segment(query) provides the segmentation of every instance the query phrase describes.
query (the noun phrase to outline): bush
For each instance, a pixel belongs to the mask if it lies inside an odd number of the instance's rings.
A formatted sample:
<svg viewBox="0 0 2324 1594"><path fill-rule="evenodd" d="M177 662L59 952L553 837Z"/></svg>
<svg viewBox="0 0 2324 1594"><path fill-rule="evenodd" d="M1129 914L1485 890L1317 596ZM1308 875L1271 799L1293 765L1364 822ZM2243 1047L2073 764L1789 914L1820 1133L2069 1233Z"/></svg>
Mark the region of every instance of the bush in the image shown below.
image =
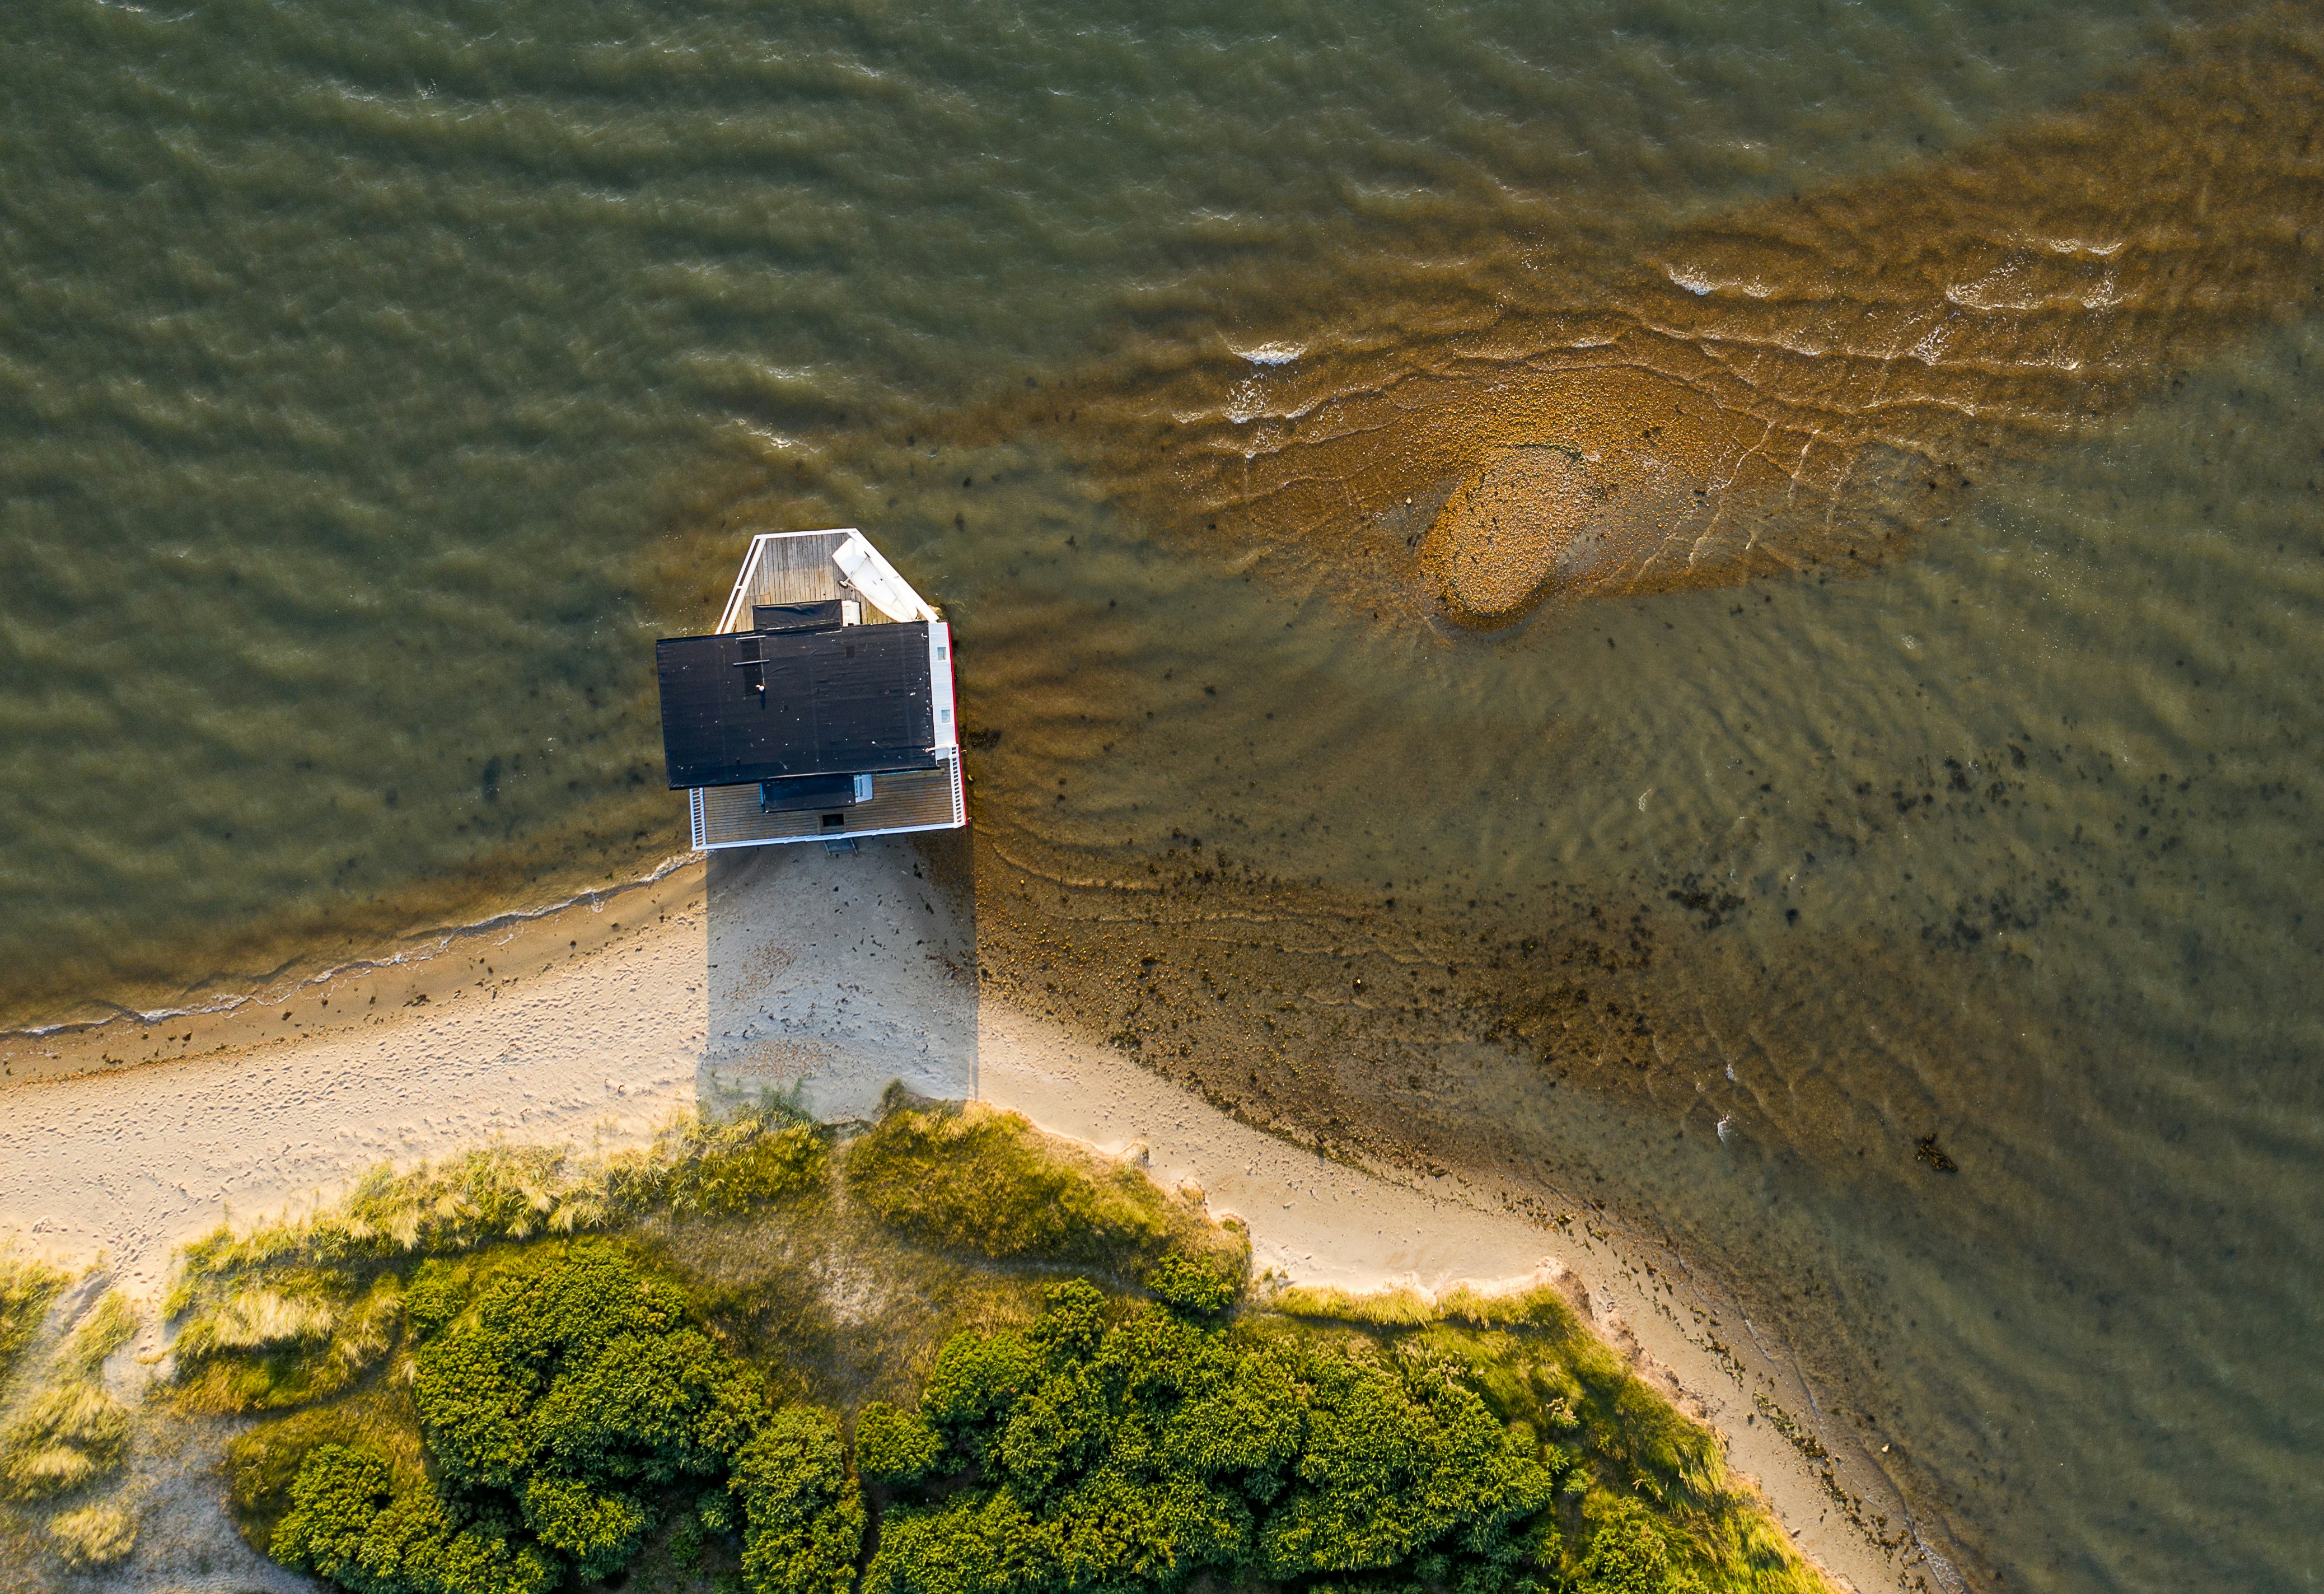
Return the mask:
<svg viewBox="0 0 2324 1594"><path fill-rule="evenodd" d="M689 1322L676 1287L641 1274L622 1252L600 1241L581 1241L557 1255L486 1275L462 1298L459 1271L424 1271L412 1289L415 1332L420 1331L410 1390L433 1473L399 1484L389 1458L373 1447L321 1443L303 1458L270 1546L277 1559L364 1594L543 1594L571 1578L604 1579L629 1563L654 1524L656 1498L673 1488L732 1481L745 1507L746 1576L757 1544L754 1590L823 1589L816 1568L852 1564L862 1517L827 1419L793 1412L770 1419L759 1375L725 1355Z"/></svg>
<svg viewBox="0 0 2324 1594"><path fill-rule="evenodd" d="M407 1383L384 1379L354 1396L253 1425L235 1437L227 1449L230 1508L246 1541L262 1553L270 1551L275 1528L292 1507L291 1488L306 1460L325 1445L369 1450L387 1460L397 1491L425 1477L425 1450Z"/></svg>
<svg viewBox="0 0 2324 1594"><path fill-rule="evenodd" d="M253 1427L233 1442L233 1503L246 1536L360 1594L538 1594L654 1558L733 1594L846 1594L863 1546L866 1508L835 1423L817 1410L774 1411L738 1345L802 1396L908 1400L914 1369L927 1368L912 1405L864 1406L854 1423L854 1470L884 1506L866 1594L1169 1594L1191 1583L1379 1594L1683 1594L1706 1583L1732 1594L1804 1594L1821 1587L1748 1493L1728 1483L1714 1439L1657 1398L1548 1291L1516 1297L1280 1290L1231 1321L1248 1252L1132 1169L1058 1148L1012 1115L904 1107L844 1149L849 1202L827 1203L829 1144L819 1132L772 1117L715 1127L681 1119L651 1152L581 1164L499 1149L368 1186L346 1212L208 1245L180 1290L185 1393L249 1407L325 1401ZM1038 1276L1058 1261L1103 1268L1154 1298L1143 1306L1083 1281L1057 1285L1028 1322ZM504 1239L646 1217L634 1251L591 1239ZM892 1243L872 1223L926 1243L1037 1266L989 1267ZM636 1258L702 1279L699 1311ZM803 1202L762 1228L718 1221L778 1201ZM64 1457L103 1460L102 1424L53 1423L99 1442ZM106 1337L92 1328L59 1366L86 1365ZM938 1337L964 1322L1013 1328Z"/></svg>
<svg viewBox="0 0 2324 1594"><path fill-rule="evenodd" d="M1594 1530L1574 1588L1576 1594L1701 1594L1702 1584L1691 1572L1673 1565L1670 1547L1661 1529L1643 1506L1632 1500L1619 1500L1610 1505Z"/></svg>
<svg viewBox="0 0 2324 1594"><path fill-rule="evenodd" d="M1165 1304L1178 1310L1201 1315L1214 1315L1224 1312L1232 1304L1237 1292L1235 1283L1223 1276L1210 1261L1175 1253L1166 1256L1148 1275L1145 1285Z"/></svg>
<svg viewBox="0 0 2324 1594"><path fill-rule="evenodd" d="M867 1481L888 1485L907 1486L923 1481L938 1472L945 1452L945 1442L918 1412L906 1413L886 1404L873 1403L857 1415L855 1448L858 1473Z"/></svg>
<svg viewBox="0 0 2324 1594"><path fill-rule="evenodd" d="M1468 1388L1447 1380L1407 1381L1365 1359L1310 1357L1302 1370L1307 1425L1295 1487L1269 1518L1259 1538L1259 1557L1269 1577L1286 1580L1315 1573L1383 1571L1416 1559L1432 1562L1458 1552L1481 1559L1483 1570L1508 1570L1526 1560L1527 1542L1518 1530L1553 1502L1554 1480Z"/></svg>
<svg viewBox="0 0 2324 1594"><path fill-rule="evenodd" d="M972 1463L970 1486L938 1499L907 1500L885 1513L864 1594L936 1594L1137 1586L1174 1590L1205 1572L1225 1580L1285 1580L1361 1573L1487 1594L1556 1568L1556 1537L1544 1519L1554 1485L1526 1436L1504 1428L1467 1387L1439 1377L1415 1382L1358 1350L1306 1342L1240 1343L1184 1313L1141 1306L1113 1321L1094 1287L1078 1281L1052 1289L1047 1312L1028 1334L959 1335L945 1348L922 1398L920 1418Z"/></svg>
<svg viewBox="0 0 2324 1594"><path fill-rule="evenodd" d="M744 1506L743 1580L752 1594L850 1594L867 1518L857 1487L845 1474L843 1446L835 1425L825 1414L795 1407L778 1413L741 1451L729 1488Z"/></svg>
<svg viewBox="0 0 2324 1594"><path fill-rule="evenodd" d="M406 1173L373 1169L340 1206L300 1222L263 1226L240 1237L223 1228L190 1248L169 1313L187 1318L173 1345L180 1404L192 1411L217 1414L288 1409L344 1395L389 1356L408 1314L422 1338L465 1304L475 1272L465 1260L547 1235L572 1235L661 1212L682 1217L734 1215L826 1189L830 1177L825 1138L777 1101L720 1120L683 1113L663 1127L650 1149L580 1160L560 1147L488 1147ZM438 1253L411 1267L413 1253Z"/></svg>
<svg viewBox="0 0 2324 1594"><path fill-rule="evenodd" d="M1022 1393L1036 1386L1043 1375L1040 1362L1032 1347L1019 1334L1006 1331L988 1335L957 1334L944 1346L921 1396L920 1414L936 1429L971 1446L971 1454L981 1457L978 1442L987 1435L991 1424Z"/></svg>
<svg viewBox="0 0 2324 1594"><path fill-rule="evenodd" d="M392 1473L387 1459L375 1451L331 1444L317 1447L304 1460L290 1489L290 1507L277 1525L269 1552L282 1563L332 1580L360 1579L359 1554L374 1522L393 1496Z"/></svg>

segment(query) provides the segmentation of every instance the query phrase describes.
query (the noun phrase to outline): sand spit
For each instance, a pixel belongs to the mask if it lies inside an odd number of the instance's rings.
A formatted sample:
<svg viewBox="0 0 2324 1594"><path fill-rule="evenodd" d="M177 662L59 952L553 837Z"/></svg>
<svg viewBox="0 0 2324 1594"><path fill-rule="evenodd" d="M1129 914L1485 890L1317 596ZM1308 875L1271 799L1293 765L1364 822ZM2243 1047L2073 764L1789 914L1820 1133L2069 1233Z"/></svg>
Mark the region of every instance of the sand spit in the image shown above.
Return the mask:
<svg viewBox="0 0 2324 1594"><path fill-rule="evenodd" d="M1951 1580L1923 1562L1900 1528L1867 1536L1836 1498L1839 1490L1866 1497L1861 1515L1902 1517L1898 1506L1786 1437L1769 1414L1809 1411L1781 1365L1720 1343L1717 1311L1584 1223L1550 1230L1500 1208L1497 1193L1456 1176L1402 1179L1340 1165L1242 1123L1060 1025L982 997L974 963L974 908L937 889L927 857L908 844L872 842L853 854L770 848L678 870L635 891L453 943L438 959L361 969L307 989L294 1004L219 1018L198 1057L150 1065L104 1064L105 1036L10 1057L15 1074L0 1091L0 1235L63 1261L97 1260L135 1296L159 1297L174 1248L227 1217L244 1221L330 1197L369 1165L437 1157L490 1137L610 1147L643 1140L658 1120L695 1102L788 1088L827 1118L862 1115L891 1078L929 1095L977 1096L1111 1153L1139 1158L1166 1185L1198 1184L1214 1213L1240 1215L1251 1229L1257 1265L1296 1283L1359 1291L1558 1284L1653 1383L1725 1434L1735 1470L1761 1483L1786 1529L1846 1589L1941 1588Z"/></svg>

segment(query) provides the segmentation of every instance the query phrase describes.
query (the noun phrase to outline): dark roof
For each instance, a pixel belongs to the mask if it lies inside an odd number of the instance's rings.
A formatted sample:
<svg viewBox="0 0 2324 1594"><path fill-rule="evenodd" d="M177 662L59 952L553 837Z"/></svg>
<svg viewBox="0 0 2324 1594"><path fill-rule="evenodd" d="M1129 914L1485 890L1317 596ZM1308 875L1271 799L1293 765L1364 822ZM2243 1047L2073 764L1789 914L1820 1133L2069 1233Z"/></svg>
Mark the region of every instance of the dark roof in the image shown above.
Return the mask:
<svg viewBox="0 0 2324 1594"><path fill-rule="evenodd" d="M857 773L935 767L929 632L927 622L859 624L827 630L732 633L659 640L657 652L668 779L671 788L742 784L807 774Z"/></svg>

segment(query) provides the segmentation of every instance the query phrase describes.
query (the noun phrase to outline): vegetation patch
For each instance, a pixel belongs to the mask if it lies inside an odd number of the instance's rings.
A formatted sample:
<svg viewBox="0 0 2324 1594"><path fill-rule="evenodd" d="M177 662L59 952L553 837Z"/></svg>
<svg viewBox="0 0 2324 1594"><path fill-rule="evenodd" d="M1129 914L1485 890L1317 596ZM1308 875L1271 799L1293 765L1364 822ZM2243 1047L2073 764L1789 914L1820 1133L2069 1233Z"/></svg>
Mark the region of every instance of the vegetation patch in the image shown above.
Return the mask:
<svg viewBox="0 0 2324 1594"><path fill-rule="evenodd" d="M268 1543L276 1560L368 1594L543 1594L575 1579L596 1580L626 1568L661 1514L691 1508L718 1528L744 1530L747 1559L762 1542L795 1559L797 1503L784 1492L797 1435L771 1420L760 1375L723 1352L687 1319L681 1293L641 1273L615 1247L587 1239L492 1277L466 1301L435 1300L452 1310L416 1318L411 1396L430 1463L418 1479L370 1444L321 1443L302 1458ZM835 1487L818 1510L842 1509L853 1487L837 1468ZM742 1512L724 1497L731 1479Z"/></svg>
<svg viewBox="0 0 2324 1594"><path fill-rule="evenodd" d="M217 1307L215 1286L222 1281L304 1267L342 1271L546 1237L570 1236L635 1222L656 1212L733 1214L793 1195L820 1193L827 1184L827 1141L779 1102L770 1101L716 1121L688 1113L671 1121L648 1148L585 1158L564 1147L494 1145L400 1175L383 1165L364 1176L341 1203L304 1219L263 1224L238 1236L226 1224L185 1251L183 1276L167 1307L171 1317Z"/></svg>
<svg viewBox="0 0 2324 1594"><path fill-rule="evenodd" d="M1587 1329L1554 1286L1491 1296L1462 1288L1434 1304L1410 1290L1364 1297L1336 1291L1278 1290L1268 1298L1268 1309L1305 1320L1360 1324L1377 1342L1398 1344L1406 1355L1430 1358L1476 1391L1498 1417L1572 1450L1587 1461L1591 1482L1580 1505L1594 1544L1597 1526L1610 1524L1617 1537L1637 1537L1621 1525L1641 1510L1665 1528L1674 1565L1690 1565L1711 1589L1822 1590L1822 1580L1799 1559L1757 1496L1732 1483L1716 1434L1692 1421L1637 1377L1613 1350Z"/></svg>
<svg viewBox="0 0 2324 1594"><path fill-rule="evenodd" d="M1515 1589L1558 1568L1563 1543L1553 1504L1569 1459L1496 1420L1471 1388L1353 1344L1329 1343L1308 1335L1236 1335L1158 1305L1115 1313L1101 1291L1078 1280L1051 1289L1048 1310L1028 1333L958 1338L945 1351L915 1414L937 1459L917 1463L922 1480L882 1514L880 1546L863 1577L864 1594L929 1594L964 1589L1181 1588L1198 1576L1280 1584L1348 1577L1478 1591Z"/></svg>
<svg viewBox="0 0 2324 1594"><path fill-rule="evenodd" d="M1611 1594L1821 1590L1754 1497L1729 1482L1716 1441L1641 1384L1551 1290L1512 1298L1247 1290L1248 1246L1143 1176L1045 1138L1013 1115L899 1101L848 1145L770 1111L740 1131L684 1125L645 1167L596 1165L518 1203L501 1195L526 1165L503 1153L367 1189L373 1220L325 1214L258 1236L217 1238L188 1275L178 1388L189 1403L260 1415L230 1450L234 1509L251 1542L356 1594L527 1594L622 1582L635 1594L1176 1594L1185 1588ZM374 1219L409 1212L426 1194L435 1214L408 1247Z"/></svg>
<svg viewBox="0 0 2324 1594"><path fill-rule="evenodd" d="M105 1567L124 1559L135 1544L136 1519L119 1504L103 1503L58 1514L51 1518L46 1528L51 1548L67 1566L79 1571Z"/></svg>
<svg viewBox="0 0 2324 1594"><path fill-rule="evenodd" d="M68 1336L52 1359L49 1381L0 1433L0 1494L17 1501L45 1500L82 1488L117 1470L126 1448L131 1424L129 1412L103 1387L102 1364L135 1333L136 1317L126 1298L115 1290L104 1295Z"/></svg>
<svg viewBox="0 0 2324 1594"><path fill-rule="evenodd" d="M1136 1166L1106 1163L1049 1140L1020 1116L979 1104L918 1108L891 1102L874 1129L850 1143L844 1162L848 1193L879 1221L927 1246L1009 1261L1037 1261L1098 1268L1127 1279L1141 1278L1173 1249L1220 1254L1239 1278L1243 1267L1233 1243L1191 1206L1174 1202Z"/></svg>
<svg viewBox="0 0 2324 1594"><path fill-rule="evenodd" d="M262 1552L272 1543L276 1526L289 1506L290 1484L309 1455L327 1444L368 1451L387 1461L392 1488L399 1492L422 1484L426 1474L425 1448L408 1381L397 1378L379 1379L355 1396L252 1426L237 1435L227 1449L227 1471L230 1506L245 1537Z"/></svg>
<svg viewBox="0 0 2324 1594"><path fill-rule="evenodd" d="M321 1269L296 1269L290 1276L244 1280L218 1291L210 1305L182 1328L172 1349L184 1405L190 1411L226 1413L287 1408L337 1394L382 1361L393 1343L403 1307L401 1279L388 1272L364 1282Z"/></svg>
<svg viewBox="0 0 2324 1594"><path fill-rule="evenodd" d="M35 1338L47 1310L69 1281L66 1274L40 1261L0 1250L0 1396L4 1396L21 1361Z"/></svg>
<svg viewBox="0 0 2324 1594"><path fill-rule="evenodd" d="M704 1213L731 1216L824 1193L830 1181L825 1137L772 1101L714 1124L691 1114L673 1121L648 1148L585 1160L562 1148L493 1146L399 1175L383 1166L364 1177L343 1203L301 1220L264 1224L241 1235L224 1226L189 1248L166 1311L182 1322L171 1350L177 1394L186 1410L216 1414L292 1409L346 1393L387 1363L405 1324L408 1283L427 1259L480 1255L544 1239L636 1226L655 1219Z"/></svg>
<svg viewBox="0 0 2324 1594"><path fill-rule="evenodd" d="M867 1407L857 1419L857 1469L885 1509L864 1594L1132 1587L1175 1589L1199 1577L1218 1584L1660 1594L1710 1589L1810 1594L1823 1588L1748 1494L1728 1481L1714 1437L1652 1396L1550 1291L1510 1300L1461 1296L1418 1325L1406 1323L1415 1300L1394 1304L1395 1327L1329 1327L1250 1307L1222 1325L1185 1306L1136 1306L1074 1283L1052 1289L1048 1313L1028 1332L960 1336L946 1347L915 1410Z"/></svg>
<svg viewBox="0 0 2324 1594"><path fill-rule="evenodd" d="M1294 1317L1359 1323L1378 1327L1418 1327L1436 1320L1436 1306L1415 1291L1402 1288L1369 1295L1355 1295L1335 1287L1287 1286L1277 1289L1267 1299L1271 1309Z"/></svg>

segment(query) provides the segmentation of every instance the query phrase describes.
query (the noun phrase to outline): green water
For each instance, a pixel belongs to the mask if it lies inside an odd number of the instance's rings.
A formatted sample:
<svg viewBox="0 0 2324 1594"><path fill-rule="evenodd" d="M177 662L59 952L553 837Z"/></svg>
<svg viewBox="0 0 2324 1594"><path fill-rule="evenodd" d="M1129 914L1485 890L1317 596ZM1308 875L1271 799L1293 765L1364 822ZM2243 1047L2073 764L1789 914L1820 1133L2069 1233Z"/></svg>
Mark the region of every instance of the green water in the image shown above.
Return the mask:
<svg viewBox="0 0 2324 1594"><path fill-rule="evenodd" d="M682 845L679 803L660 788L648 641L702 622L751 529L860 523L961 626L966 719L1001 734L977 767L981 828L1001 849L1108 871L1187 828L1283 877L1447 907L1561 889L1660 902L1709 881L1739 905L1677 956L1661 1070L1579 1108L1526 1069L1489 1060L1426 1106L1655 1223L1787 1330L1826 1405L1875 1421L1916 1507L1980 1587L2307 1589L2319 1560L2319 1139L2310 908L2324 546L2311 322L2257 325L2080 435L2007 458L1880 572L1618 600L1483 639L1373 612L1347 573L1185 537L1085 467L1089 442L991 421L1001 397L1104 389L1124 370L1176 372L1240 415L1297 375L1233 351L1364 346L1490 324L1546 260L1587 271L1766 202L1937 163L2206 37L2164 6L1739 5L1049 7L217 5L169 13L35 0L0 59L0 1021L37 1023L233 984L284 959L639 867ZM1936 1177L1908 1149L1936 1129L1963 1173Z"/></svg>

